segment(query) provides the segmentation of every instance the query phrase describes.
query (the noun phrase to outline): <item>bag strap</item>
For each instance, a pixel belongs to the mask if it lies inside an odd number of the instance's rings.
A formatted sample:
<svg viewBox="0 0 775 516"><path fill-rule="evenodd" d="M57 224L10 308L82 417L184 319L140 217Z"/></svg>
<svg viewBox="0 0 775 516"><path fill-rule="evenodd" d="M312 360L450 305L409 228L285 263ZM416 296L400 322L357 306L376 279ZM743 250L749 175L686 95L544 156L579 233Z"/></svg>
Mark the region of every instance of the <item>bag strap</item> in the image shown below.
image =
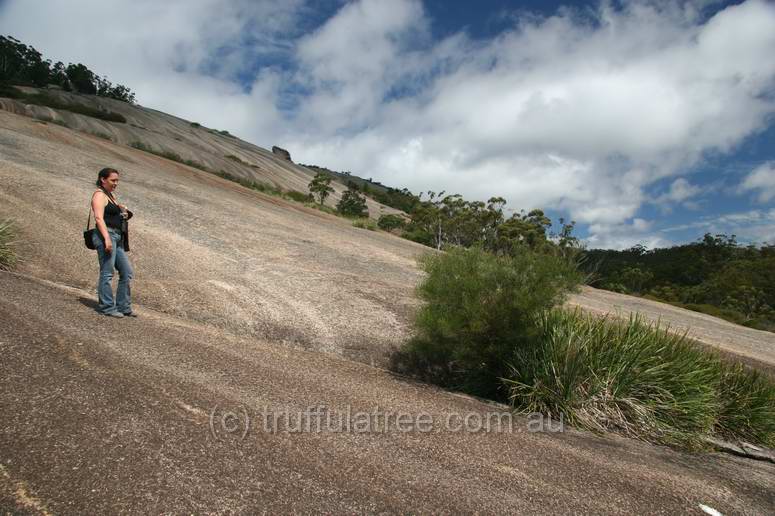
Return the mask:
<svg viewBox="0 0 775 516"><path fill-rule="evenodd" d="M118 204L112 194L110 193L101 186L98 188L106 195L110 202L111 202L115 205L118 206Z"/></svg>

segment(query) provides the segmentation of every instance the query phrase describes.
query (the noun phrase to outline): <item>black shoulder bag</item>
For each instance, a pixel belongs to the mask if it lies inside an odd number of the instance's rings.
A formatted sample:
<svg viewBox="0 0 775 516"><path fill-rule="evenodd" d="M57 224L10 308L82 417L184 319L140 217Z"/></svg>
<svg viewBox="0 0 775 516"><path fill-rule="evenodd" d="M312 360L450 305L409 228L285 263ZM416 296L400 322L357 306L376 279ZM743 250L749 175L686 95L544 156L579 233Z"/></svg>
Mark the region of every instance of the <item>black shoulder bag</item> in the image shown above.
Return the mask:
<svg viewBox="0 0 775 516"><path fill-rule="evenodd" d="M94 244L93 238L93 234L99 230L96 227L89 230L91 213L92 211L90 206L88 216L86 229L83 233L84 241L86 247L91 250L95 250L96 248Z"/></svg>

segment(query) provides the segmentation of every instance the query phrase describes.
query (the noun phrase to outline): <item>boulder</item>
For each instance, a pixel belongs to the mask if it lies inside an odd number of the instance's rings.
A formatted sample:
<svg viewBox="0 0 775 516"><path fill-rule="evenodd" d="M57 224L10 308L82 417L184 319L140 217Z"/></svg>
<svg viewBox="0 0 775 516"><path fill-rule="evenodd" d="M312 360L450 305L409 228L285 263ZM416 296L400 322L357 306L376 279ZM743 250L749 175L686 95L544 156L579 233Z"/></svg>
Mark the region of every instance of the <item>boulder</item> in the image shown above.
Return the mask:
<svg viewBox="0 0 775 516"><path fill-rule="evenodd" d="M291 156L288 150L281 148L273 145L272 150L273 154L274 154L281 158L290 162L292 162Z"/></svg>

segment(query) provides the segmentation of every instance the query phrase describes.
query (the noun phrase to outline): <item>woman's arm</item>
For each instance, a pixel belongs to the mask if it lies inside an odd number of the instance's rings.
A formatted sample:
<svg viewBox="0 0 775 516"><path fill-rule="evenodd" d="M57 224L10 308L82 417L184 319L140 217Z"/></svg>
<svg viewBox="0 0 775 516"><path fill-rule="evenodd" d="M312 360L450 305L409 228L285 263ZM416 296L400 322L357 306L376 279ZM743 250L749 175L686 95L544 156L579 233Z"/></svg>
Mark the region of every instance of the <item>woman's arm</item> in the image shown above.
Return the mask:
<svg viewBox="0 0 775 516"><path fill-rule="evenodd" d="M107 227L104 220L104 209L107 203L107 198L103 192L96 191L93 195L91 204L95 220L95 225L102 236L107 254L112 252L112 241L108 233Z"/></svg>

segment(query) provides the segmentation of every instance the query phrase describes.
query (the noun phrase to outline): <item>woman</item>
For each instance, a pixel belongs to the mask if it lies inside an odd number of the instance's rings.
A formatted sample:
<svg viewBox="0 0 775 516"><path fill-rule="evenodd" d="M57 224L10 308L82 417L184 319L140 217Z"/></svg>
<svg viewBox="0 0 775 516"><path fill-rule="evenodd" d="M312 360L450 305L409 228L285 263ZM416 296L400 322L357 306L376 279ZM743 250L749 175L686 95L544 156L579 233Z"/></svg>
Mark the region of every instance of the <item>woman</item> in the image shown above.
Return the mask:
<svg viewBox="0 0 775 516"><path fill-rule="evenodd" d="M114 194L119 182L119 172L111 168L104 168L99 172L96 184L99 188L92 194L91 206L94 214L97 231L93 233L93 239L98 255L100 270L97 287L99 303L98 312L106 316L119 317L136 317L131 306L130 282L133 276L133 270L126 253L125 240L122 236L122 231L130 212L116 201ZM112 292L112 281L114 267L119 273L119 278L115 301Z"/></svg>

